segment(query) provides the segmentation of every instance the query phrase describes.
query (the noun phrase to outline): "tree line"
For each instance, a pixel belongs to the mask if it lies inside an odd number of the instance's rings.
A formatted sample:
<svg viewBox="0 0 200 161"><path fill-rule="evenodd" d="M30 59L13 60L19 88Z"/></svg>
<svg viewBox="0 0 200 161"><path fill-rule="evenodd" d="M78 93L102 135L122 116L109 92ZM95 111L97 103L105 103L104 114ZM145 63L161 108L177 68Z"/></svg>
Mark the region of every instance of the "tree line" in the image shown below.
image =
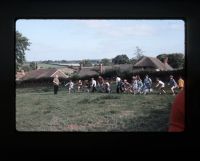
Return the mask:
<svg viewBox="0 0 200 161"><path fill-rule="evenodd" d="M125 54L118 55L112 59L104 58L100 60L94 60L90 59L69 61L65 60L55 60L57 61L49 60L41 61L41 63L51 64L56 63L78 63L85 67L89 67L93 65L94 64L100 64L100 63L105 66L109 66L115 64L134 64L145 56L144 54L143 56L144 51L140 48L137 46L135 51L133 54L133 58L129 59L127 55ZM25 57L25 52L30 49L28 48L31 44L31 43L27 37L23 36L20 32L16 31L16 71L22 70L21 69L24 64L26 60ZM164 54L157 55L157 57L159 60L163 62L165 58L168 58L168 64L172 66L173 68L180 69L184 67L184 62L185 62L184 58L184 54L180 53L162 53ZM29 69L36 69L37 67L37 62L30 62L29 67Z"/></svg>

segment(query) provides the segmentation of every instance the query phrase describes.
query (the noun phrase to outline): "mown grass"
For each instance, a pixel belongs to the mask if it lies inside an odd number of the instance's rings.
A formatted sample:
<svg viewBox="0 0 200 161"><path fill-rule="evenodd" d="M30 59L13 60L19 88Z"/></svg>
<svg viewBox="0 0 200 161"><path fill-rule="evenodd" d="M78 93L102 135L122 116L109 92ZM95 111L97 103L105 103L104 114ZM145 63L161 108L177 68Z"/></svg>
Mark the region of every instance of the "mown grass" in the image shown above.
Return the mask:
<svg viewBox="0 0 200 161"><path fill-rule="evenodd" d="M57 95L54 95L52 89L46 90L42 88L24 88L16 89L16 128L20 131L167 131L170 111L172 102L175 97L169 94L163 95L158 95L154 94L146 95L118 94L114 93L110 94L102 93L73 93L69 94L66 90L60 90Z"/></svg>

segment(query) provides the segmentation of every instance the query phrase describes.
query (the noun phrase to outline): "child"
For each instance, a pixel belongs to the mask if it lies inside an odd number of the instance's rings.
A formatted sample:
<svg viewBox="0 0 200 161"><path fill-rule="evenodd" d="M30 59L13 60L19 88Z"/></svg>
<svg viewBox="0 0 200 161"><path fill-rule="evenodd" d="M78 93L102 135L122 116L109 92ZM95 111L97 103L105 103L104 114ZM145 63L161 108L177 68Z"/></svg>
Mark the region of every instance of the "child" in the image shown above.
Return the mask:
<svg viewBox="0 0 200 161"><path fill-rule="evenodd" d="M124 80L124 92L128 92L127 93L131 92L131 86L129 82L125 79Z"/></svg>
<svg viewBox="0 0 200 161"><path fill-rule="evenodd" d="M171 90L173 95L175 95L174 89L178 87L177 83L174 81L176 80L174 80L172 75L170 75L170 80L168 84L169 85L171 86Z"/></svg>
<svg viewBox="0 0 200 161"><path fill-rule="evenodd" d="M165 85L163 81L162 83L161 79L160 81L159 78L156 79L157 85L155 87L161 86L159 87L160 93L161 95L162 93L160 92L166 93L166 91L164 89Z"/></svg>
<svg viewBox="0 0 200 161"><path fill-rule="evenodd" d="M139 77L138 80L138 93L142 94L143 90L142 91L143 87L143 83L141 79Z"/></svg>
<svg viewBox="0 0 200 161"><path fill-rule="evenodd" d="M98 91L96 89L96 79L95 81L93 77L91 80L92 80L91 84L92 88L92 92Z"/></svg>
<svg viewBox="0 0 200 161"><path fill-rule="evenodd" d="M70 82L65 85L65 86L69 85L69 94L72 92L70 91L74 89L74 84L71 79Z"/></svg>
<svg viewBox="0 0 200 161"><path fill-rule="evenodd" d="M178 86L180 90L183 90L184 86L184 81L180 75L178 82Z"/></svg>
<svg viewBox="0 0 200 161"><path fill-rule="evenodd" d="M137 94L138 90L138 82L137 77L133 76L132 79L133 79L132 83L133 81L132 86L134 95Z"/></svg>
<svg viewBox="0 0 200 161"><path fill-rule="evenodd" d="M106 81L105 85L106 93L110 93L111 89L110 90L110 85L108 81Z"/></svg>
<svg viewBox="0 0 200 161"><path fill-rule="evenodd" d="M148 88L148 92L151 92L152 81L147 74L144 80L144 85L146 88L147 90Z"/></svg>
<svg viewBox="0 0 200 161"><path fill-rule="evenodd" d="M82 81L80 79L78 82L78 87L77 85L78 91L79 93L81 88L82 90Z"/></svg>

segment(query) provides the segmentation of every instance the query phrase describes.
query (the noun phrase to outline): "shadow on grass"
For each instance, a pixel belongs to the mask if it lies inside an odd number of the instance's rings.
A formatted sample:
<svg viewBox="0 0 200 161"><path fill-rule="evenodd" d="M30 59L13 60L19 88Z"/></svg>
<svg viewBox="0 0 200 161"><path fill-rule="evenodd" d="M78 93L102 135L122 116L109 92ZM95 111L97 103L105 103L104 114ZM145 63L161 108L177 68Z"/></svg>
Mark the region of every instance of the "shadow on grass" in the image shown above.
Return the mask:
<svg viewBox="0 0 200 161"><path fill-rule="evenodd" d="M171 108L166 108L162 109L151 109L148 113L147 115L140 116L133 118L125 118L119 122L119 127L120 131L129 131L138 132L136 131L145 132L166 132L168 128L169 118L170 111L169 109ZM115 129L114 130L115 132Z"/></svg>

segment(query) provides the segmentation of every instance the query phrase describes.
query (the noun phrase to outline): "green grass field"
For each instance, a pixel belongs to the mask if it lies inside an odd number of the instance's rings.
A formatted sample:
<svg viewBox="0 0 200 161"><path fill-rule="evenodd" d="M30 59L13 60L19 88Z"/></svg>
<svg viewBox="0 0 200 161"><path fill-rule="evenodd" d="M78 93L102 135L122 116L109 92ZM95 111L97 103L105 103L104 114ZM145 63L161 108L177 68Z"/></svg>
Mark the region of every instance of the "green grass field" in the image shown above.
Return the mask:
<svg viewBox="0 0 200 161"><path fill-rule="evenodd" d="M57 95L53 95L53 89L41 88L26 88L16 89L16 129L19 131L86 131L167 131L171 106L172 102L175 97L169 94L163 95L158 95L154 94L144 95L120 94L113 93L109 94L103 93L76 93L68 94L66 90L60 90Z"/></svg>

